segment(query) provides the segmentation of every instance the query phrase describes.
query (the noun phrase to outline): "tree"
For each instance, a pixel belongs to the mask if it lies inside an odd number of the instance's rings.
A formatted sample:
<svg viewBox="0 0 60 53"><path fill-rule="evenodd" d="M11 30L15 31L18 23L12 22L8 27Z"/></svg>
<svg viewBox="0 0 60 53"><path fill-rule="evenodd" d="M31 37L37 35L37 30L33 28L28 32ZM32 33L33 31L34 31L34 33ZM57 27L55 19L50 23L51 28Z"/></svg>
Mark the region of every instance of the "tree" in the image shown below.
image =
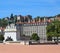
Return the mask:
<svg viewBox="0 0 60 53"><path fill-rule="evenodd" d="M39 21L40 16L37 16L35 19L35 21Z"/></svg>
<svg viewBox="0 0 60 53"><path fill-rule="evenodd" d="M27 15L30 20L32 20L32 16L31 15Z"/></svg>
<svg viewBox="0 0 60 53"><path fill-rule="evenodd" d="M13 14L11 14L10 18L13 19Z"/></svg>
<svg viewBox="0 0 60 53"><path fill-rule="evenodd" d="M14 22L14 17L12 13L10 16L10 18L9 22L13 22L12 23Z"/></svg>
<svg viewBox="0 0 60 53"><path fill-rule="evenodd" d="M17 15L12 16L14 15L12 13L10 16L10 20L8 22L9 24L14 23L14 25L17 21Z"/></svg>
<svg viewBox="0 0 60 53"><path fill-rule="evenodd" d="M58 20L54 20L56 21L52 21L49 25L48 23L46 30L47 28L47 38L48 36L53 37L57 37L57 43L58 41L58 37L60 37L60 21Z"/></svg>
<svg viewBox="0 0 60 53"><path fill-rule="evenodd" d="M8 25L8 21L3 19L0 19L0 27L6 27Z"/></svg>
<svg viewBox="0 0 60 53"><path fill-rule="evenodd" d="M4 36L2 35L0 35L0 41L3 41L4 40Z"/></svg>
<svg viewBox="0 0 60 53"><path fill-rule="evenodd" d="M17 21L17 15L14 15L14 23L18 22Z"/></svg>
<svg viewBox="0 0 60 53"><path fill-rule="evenodd" d="M60 17L60 14L57 14L59 15L55 15L58 17Z"/></svg>
<svg viewBox="0 0 60 53"><path fill-rule="evenodd" d="M33 40L38 41L40 39L38 35L36 34L38 33L33 33L30 39Z"/></svg>

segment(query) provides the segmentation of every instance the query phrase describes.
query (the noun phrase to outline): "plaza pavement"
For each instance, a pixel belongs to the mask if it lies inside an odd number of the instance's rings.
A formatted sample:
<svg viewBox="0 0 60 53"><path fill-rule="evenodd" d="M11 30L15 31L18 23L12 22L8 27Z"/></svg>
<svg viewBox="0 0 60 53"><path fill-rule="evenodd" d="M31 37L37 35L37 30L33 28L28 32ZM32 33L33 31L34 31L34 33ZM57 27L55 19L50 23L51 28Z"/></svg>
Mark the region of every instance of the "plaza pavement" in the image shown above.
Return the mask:
<svg viewBox="0 0 60 53"><path fill-rule="evenodd" d="M60 53L60 45L25 45L13 44L0 44L0 53Z"/></svg>

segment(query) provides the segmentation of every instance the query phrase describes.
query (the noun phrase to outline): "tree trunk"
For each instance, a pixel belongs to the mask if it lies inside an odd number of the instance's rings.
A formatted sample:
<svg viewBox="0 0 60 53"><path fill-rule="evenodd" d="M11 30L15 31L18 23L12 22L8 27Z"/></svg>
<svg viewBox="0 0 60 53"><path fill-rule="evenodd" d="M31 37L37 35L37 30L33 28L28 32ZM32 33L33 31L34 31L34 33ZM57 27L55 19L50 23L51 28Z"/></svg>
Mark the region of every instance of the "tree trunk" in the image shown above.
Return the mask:
<svg viewBox="0 0 60 53"><path fill-rule="evenodd" d="M58 42L58 35L57 37L57 44Z"/></svg>
<svg viewBox="0 0 60 53"><path fill-rule="evenodd" d="M55 42L55 38L54 36L54 40Z"/></svg>

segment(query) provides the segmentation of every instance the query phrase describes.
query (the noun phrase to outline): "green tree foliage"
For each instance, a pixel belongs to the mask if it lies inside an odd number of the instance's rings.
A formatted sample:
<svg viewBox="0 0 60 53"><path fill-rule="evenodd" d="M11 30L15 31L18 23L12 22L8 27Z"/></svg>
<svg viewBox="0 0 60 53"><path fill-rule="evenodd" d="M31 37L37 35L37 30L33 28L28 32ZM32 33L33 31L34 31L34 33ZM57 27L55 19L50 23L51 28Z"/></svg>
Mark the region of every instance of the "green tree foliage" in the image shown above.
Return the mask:
<svg viewBox="0 0 60 53"><path fill-rule="evenodd" d="M2 35L0 35L0 41L3 41L4 40L4 36Z"/></svg>
<svg viewBox="0 0 60 53"><path fill-rule="evenodd" d="M32 20L32 16L31 15L27 15L29 18L30 19Z"/></svg>
<svg viewBox="0 0 60 53"><path fill-rule="evenodd" d="M14 22L14 17L12 13L10 16L9 24L10 22L10 24Z"/></svg>
<svg viewBox="0 0 60 53"><path fill-rule="evenodd" d="M56 20L54 21L49 24L48 23L46 30L47 28L47 37L52 37L50 38L54 37L57 37L57 41L58 41L58 37L60 37L60 21Z"/></svg>
<svg viewBox="0 0 60 53"><path fill-rule="evenodd" d="M14 23L18 22L17 21L17 15L14 15Z"/></svg>
<svg viewBox="0 0 60 53"><path fill-rule="evenodd" d="M38 35L36 34L38 33L33 33L30 39L33 40L38 41L40 39Z"/></svg>
<svg viewBox="0 0 60 53"><path fill-rule="evenodd" d="M57 14L59 15L55 15L58 17L60 17L60 14Z"/></svg>
<svg viewBox="0 0 60 53"><path fill-rule="evenodd" d="M39 21L40 16L37 16L35 19L35 21Z"/></svg>
<svg viewBox="0 0 60 53"><path fill-rule="evenodd" d="M17 21L17 15L12 16L14 15L12 14L11 13L10 18L8 21L9 24L14 23L18 22Z"/></svg>
<svg viewBox="0 0 60 53"><path fill-rule="evenodd" d="M0 19L0 27L6 27L8 23L8 21L3 19Z"/></svg>
<svg viewBox="0 0 60 53"><path fill-rule="evenodd" d="M10 19L13 20L14 19L13 14L11 14Z"/></svg>

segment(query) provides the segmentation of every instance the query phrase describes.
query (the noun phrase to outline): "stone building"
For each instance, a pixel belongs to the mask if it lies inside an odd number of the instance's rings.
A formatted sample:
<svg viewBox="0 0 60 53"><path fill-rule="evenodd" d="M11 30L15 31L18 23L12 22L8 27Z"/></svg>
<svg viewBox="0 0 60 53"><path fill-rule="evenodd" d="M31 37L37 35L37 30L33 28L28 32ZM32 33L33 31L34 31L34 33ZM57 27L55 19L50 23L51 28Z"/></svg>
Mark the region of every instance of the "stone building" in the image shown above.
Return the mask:
<svg viewBox="0 0 60 53"><path fill-rule="evenodd" d="M37 22L36 23L34 19L32 22L28 21L29 22L18 22L16 26L17 26L17 30L20 34L20 40L24 34L26 36L30 36L34 33L37 33L41 40L42 39L46 39L46 30L47 22L40 22L40 20Z"/></svg>
<svg viewBox="0 0 60 53"><path fill-rule="evenodd" d="M47 39L47 37L46 37L46 26L47 26L47 22L50 22L50 19L47 20L46 18L41 19L40 17L38 21L35 21L35 19L32 19L27 16L21 16L21 15L17 16L17 22L16 25L15 24L11 24L7 26L6 29L4 31L6 33L4 34L5 40L7 39L7 37L11 37L14 41L20 41L21 39L26 39L25 37L27 37L28 40L30 36L34 33L37 33L40 38L40 39ZM27 19L26 21L25 19ZM25 35L25 36L24 36ZM24 37L23 36L24 36Z"/></svg>

